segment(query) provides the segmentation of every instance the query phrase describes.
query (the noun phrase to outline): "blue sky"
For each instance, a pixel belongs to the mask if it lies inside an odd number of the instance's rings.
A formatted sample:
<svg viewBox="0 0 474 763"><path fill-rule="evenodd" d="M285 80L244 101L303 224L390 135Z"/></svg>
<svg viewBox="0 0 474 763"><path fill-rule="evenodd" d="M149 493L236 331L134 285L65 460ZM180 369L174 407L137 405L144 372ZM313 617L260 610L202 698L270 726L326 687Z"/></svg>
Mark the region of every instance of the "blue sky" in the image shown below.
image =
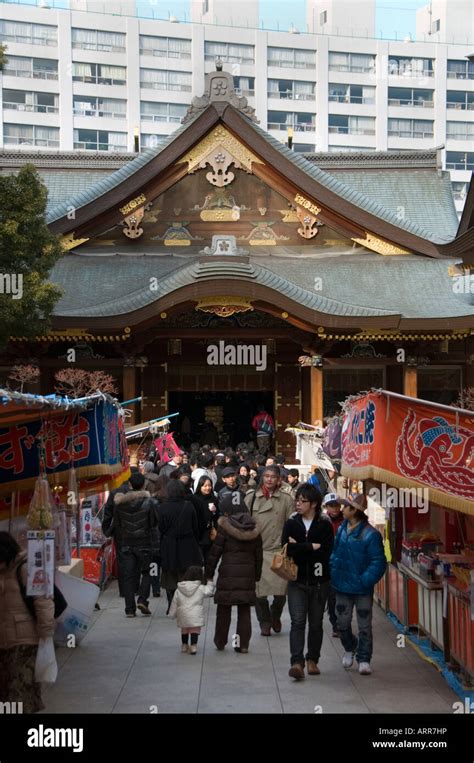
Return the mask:
<svg viewBox="0 0 474 763"><path fill-rule="evenodd" d="M427 4L429 0L376 0L377 13L376 18L376 36L387 38L403 38L409 34L415 37L415 10ZM260 0L260 21L262 26L268 29L275 29L288 30L292 24L301 31L306 31L306 0ZM164 19L174 14L180 21L190 20L190 0L136 0L139 15ZM68 7L68 0L47 0L52 7ZM20 0L21 3L36 5L38 0ZM229 6L234 2L238 0L229 0ZM103 5L107 6L107 0L103 0ZM359 0L349 0L355 4Z"/></svg>

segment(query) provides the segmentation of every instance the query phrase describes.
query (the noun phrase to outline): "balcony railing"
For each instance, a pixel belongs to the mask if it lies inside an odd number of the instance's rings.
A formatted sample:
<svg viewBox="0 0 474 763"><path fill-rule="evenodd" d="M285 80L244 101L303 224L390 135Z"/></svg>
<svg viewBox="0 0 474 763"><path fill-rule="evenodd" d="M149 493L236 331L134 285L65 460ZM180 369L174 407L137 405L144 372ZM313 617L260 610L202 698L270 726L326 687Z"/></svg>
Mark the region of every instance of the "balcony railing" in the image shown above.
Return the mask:
<svg viewBox="0 0 474 763"><path fill-rule="evenodd" d="M463 133L451 134L447 133L446 135L446 139L451 140L469 140L474 141L474 133L470 134L468 133Z"/></svg>
<svg viewBox="0 0 474 763"><path fill-rule="evenodd" d="M187 92L191 92L191 85L177 84L170 84L159 82L140 82L140 88L163 90Z"/></svg>
<svg viewBox="0 0 474 763"><path fill-rule="evenodd" d="M434 108L434 102L427 100L416 100L398 99L388 98L388 106L408 106L430 108Z"/></svg>
<svg viewBox="0 0 474 763"><path fill-rule="evenodd" d="M329 126L328 131L330 133L334 133L354 135L375 135L375 129L359 128L353 128L342 126Z"/></svg>
<svg viewBox="0 0 474 763"><path fill-rule="evenodd" d="M15 76L32 78L39 79L45 79L58 80L58 72L47 70L43 70L39 69L37 70L11 69L6 67L2 73L6 76Z"/></svg>
<svg viewBox="0 0 474 763"><path fill-rule="evenodd" d="M408 68L400 70L392 70L389 65L388 72L390 76L409 77L434 77L434 71L426 69L420 70L412 70Z"/></svg>
<svg viewBox="0 0 474 763"><path fill-rule="evenodd" d="M255 96L255 90L253 89L238 88L234 88L236 94L240 96L244 96L251 97Z"/></svg>
<svg viewBox="0 0 474 763"><path fill-rule="evenodd" d="M375 73L375 61L372 65L368 66L357 66L346 64L329 64L329 71L338 71L356 73Z"/></svg>
<svg viewBox="0 0 474 763"><path fill-rule="evenodd" d="M171 51L163 50L156 48L140 48L140 55L180 59L178 58L191 59L191 52Z"/></svg>
<svg viewBox="0 0 474 763"><path fill-rule="evenodd" d="M474 161L472 162L446 162L446 169L451 169L465 171L474 171Z"/></svg>
<svg viewBox="0 0 474 763"><path fill-rule="evenodd" d="M461 102L447 102L447 105L446 103L448 109L469 110L474 110L474 102L471 103L467 102L459 103Z"/></svg>
<svg viewBox="0 0 474 763"><path fill-rule="evenodd" d="M85 141L74 141L74 148L82 150L102 151L123 152L127 151L127 146L125 144L123 145L110 144L101 142Z"/></svg>
<svg viewBox="0 0 474 763"><path fill-rule="evenodd" d="M461 79L463 80L470 79L474 79L474 72L467 72L447 71L447 78Z"/></svg>
<svg viewBox="0 0 474 763"><path fill-rule="evenodd" d="M364 104L368 104L370 105L375 104L375 98L373 97L354 96L342 95L329 95L329 102L349 103Z"/></svg>
<svg viewBox="0 0 474 763"><path fill-rule="evenodd" d="M465 201L466 197L466 191L465 189L462 191L457 191L453 190L453 196L456 201Z"/></svg>
<svg viewBox="0 0 474 763"><path fill-rule="evenodd" d="M300 69L314 69L316 65L316 61L310 62L296 62L293 60L268 60L267 65L271 67L289 68Z"/></svg>
<svg viewBox="0 0 474 763"><path fill-rule="evenodd" d="M41 139L29 137L4 136L4 143L10 145L25 145L46 147L59 148L59 140L47 139Z"/></svg>
<svg viewBox="0 0 474 763"><path fill-rule="evenodd" d="M3 102L3 108L6 109L16 110L24 112L47 113L59 113L59 107L47 105L31 104L24 104L12 102Z"/></svg>
<svg viewBox="0 0 474 763"><path fill-rule="evenodd" d="M284 99L295 100L305 100L303 101L315 100L315 93L295 93L291 91L269 91L267 94L268 98Z"/></svg>
<svg viewBox="0 0 474 763"><path fill-rule="evenodd" d="M405 130L388 130L388 137L397 137L418 139L429 138L433 138L433 131L422 132Z"/></svg>
<svg viewBox="0 0 474 763"><path fill-rule="evenodd" d="M76 82L79 82L96 84L111 85L125 85L127 80L117 80L115 79L97 76L85 76L75 75L71 78Z"/></svg>
<svg viewBox="0 0 474 763"><path fill-rule="evenodd" d="M218 57L225 63L236 63L253 65L255 63L255 59L253 57L249 57L229 56L222 55ZM215 62L216 56L215 54L205 54L205 61L210 61Z"/></svg>
<svg viewBox="0 0 474 763"><path fill-rule="evenodd" d="M295 131L311 132L316 130L316 123L305 123L293 124L274 122L268 122L268 129L279 130L287 130L289 127Z"/></svg>
<svg viewBox="0 0 474 763"><path fill-rule="evenodd" d="M72 47L74 48L88 50L100 51L105 52L110 52L123 53L127 50L125 46L121 46L93 43L82 42L72 41Z"/></svg>
<svg viewBox="0 0 474 763"><path fill-rule="evenodd" d="M42 45L57 46L58 43L57 38L37 37L33 36L15 35L10 35L6 34L2 36L2 42L13 42L23 44L37 44Z"/></svg>
<svg viewBox="0 0 474 763"><path fill-rule="evenodd" d="M181 122L182 117L178 116L167 115L153 114L141 114L140 117L142 121L164 122L168 122L179 123Z"/></svg>
<svg viewBox="0 0 474 763"><path fill-rule="evenodd" d="M96 117L110 118L121 119L126 119L126 111L121 112L105 111L98 109L81 109L76 107L72 110L75 116Z"/></svg>

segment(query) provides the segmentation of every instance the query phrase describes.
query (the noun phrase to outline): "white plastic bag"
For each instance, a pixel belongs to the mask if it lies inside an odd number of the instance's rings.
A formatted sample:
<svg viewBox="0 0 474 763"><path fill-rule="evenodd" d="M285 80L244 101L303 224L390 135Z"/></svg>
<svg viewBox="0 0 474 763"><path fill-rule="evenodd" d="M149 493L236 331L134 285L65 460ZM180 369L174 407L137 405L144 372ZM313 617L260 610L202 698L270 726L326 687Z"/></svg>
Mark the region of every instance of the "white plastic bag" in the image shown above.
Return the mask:
<svg viewBox="0 0 474 763"><path fill-rule="evenodd" d="M58 669L55 654L55 649L52 636L47 638L42 638L39 640L35 666L35 679L38 682L53 683L57 680Z"/></svg>

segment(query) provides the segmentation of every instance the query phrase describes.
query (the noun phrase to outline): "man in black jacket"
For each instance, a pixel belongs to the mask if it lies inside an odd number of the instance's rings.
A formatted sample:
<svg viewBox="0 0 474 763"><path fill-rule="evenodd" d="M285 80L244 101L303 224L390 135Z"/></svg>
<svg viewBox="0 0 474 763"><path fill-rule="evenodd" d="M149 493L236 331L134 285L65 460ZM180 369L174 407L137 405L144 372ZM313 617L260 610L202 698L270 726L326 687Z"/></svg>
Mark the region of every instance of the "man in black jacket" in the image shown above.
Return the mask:
<svg viewBox="0 0 474 763"><path fill-rule="evenodd" d="M131 475L129 482L131 490L126 493L117 493L114 497L114 522L115 532L121 539L121 552L123 561L124 573L125 612L127 617L136 617L136 607L145 615L151 615L148 605L148 598L150 591L150 570L152 547L152 529L157 522L156 513L156 501L151 497L149 492L143 489L145 479L142 474L136 473ZM135 592L139 580L138 601L135 605Z"/></svg>
<svg viewBox="0 0 474 763"><path fill-rule="evenodd" d="M118 488L111 491L103 508L103 517L101 525L103 534L107 537L113 537L117 556L118 578L119 596L124 598L124 562L121 548L122 542L117 532L114 521L114 498L117 493L126 493L131 489L128 480Z"/></svg>
<svg viewBox="0 0 474 763"><path fill-rule="evenodd" d="M308 647L306 657L308 675L319 675L320 671L318 666L323 636L323 617L330 586L330 570L329 563L334 541L332 528L329 522L321 516L322 495L313 485L304 484L296 491L296 515L289 518L284 527L282 537L282 544L288 544L288 555L293 558L298 567L297 579L288 583L288 602L291 620L290 640L291 660L290 677L300 680L305 678L304 668L305 664L304 652L306 623L308 622Z"/></svg>

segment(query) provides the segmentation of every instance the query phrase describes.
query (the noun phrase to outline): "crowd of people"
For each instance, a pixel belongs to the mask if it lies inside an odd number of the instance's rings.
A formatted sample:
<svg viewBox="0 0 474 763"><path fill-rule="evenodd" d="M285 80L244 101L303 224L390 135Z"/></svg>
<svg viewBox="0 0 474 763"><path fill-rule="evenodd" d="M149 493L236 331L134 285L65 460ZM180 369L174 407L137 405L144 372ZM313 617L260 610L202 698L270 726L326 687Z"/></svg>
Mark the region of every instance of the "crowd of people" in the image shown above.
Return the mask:
<svg viewBox="0 0 474 763"><path fill-rule="evenodd" d="M372 651L372 597L374 585L384 575L386 564L381 534L367 522L365 495L356 493L343 500L330 490L327 474L316 469L307 481L301 481L298 468L286 469L284 456L265 455L263 447L257 451L252 443L241 443L234 452L230 447L221 452L209 445L193 445L189 453L178 451L168 463L160 463L153 448L139 468L135 467L128 483L110 495L104 509L103 532L114 537L117 549L120 595L124 597L126 617L150 616L149 597L167 593L167 615L174 616L181 631L182 650L196 655L199 633L204 624L204 599L213 595L217 606L214 644L219 651L227 647L233 605L237 608L237 628L231 644L237 653L248 653L252 633L251 607L254 606L262 637L282 632L282 613L287 601L290 615L290 676L296 680L320 673L319 663L323 636L323 617L327 608L334 638L340 638L344 648L343 667L349 670L355 657L361 674L370 675ZM297 579L288 581L272 572L272 560L284 545L297 567ZM359 637L354 636L351 624L355 606Z"/></svg>

